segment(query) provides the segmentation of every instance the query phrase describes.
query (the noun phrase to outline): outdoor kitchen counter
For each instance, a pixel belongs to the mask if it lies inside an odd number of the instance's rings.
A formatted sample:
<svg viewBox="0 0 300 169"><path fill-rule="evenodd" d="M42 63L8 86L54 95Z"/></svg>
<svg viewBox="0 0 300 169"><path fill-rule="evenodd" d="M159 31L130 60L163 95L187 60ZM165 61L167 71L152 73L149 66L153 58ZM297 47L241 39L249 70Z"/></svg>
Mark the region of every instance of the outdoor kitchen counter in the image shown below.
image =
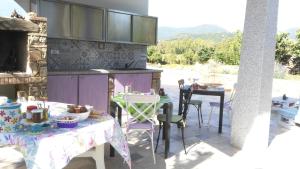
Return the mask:
<svg viewBox="0 0 300 169"><path fill-rule="evenodd" d="M160 88L160 79L162 70L152 69L119 70L97 69L90 69L92 70L78 71L56 71L48 72L47 88L48 98L49 101L63 102L66 103L84 105L92 105L96 110L100 110L107 113L109 109L110 97L116 93L123 92L126 85L131 85L132 89L136 91L148 92L152 89L158 92Z"/></svg>
<svg viewBox="0 0 300 169"><path fill-rule="evenodd" d="M163 70L155 69L133 69L129 70L121 69L101 69L91 69L91 70L73 71L54 71L48 72L48 75L84 75L101 74L127 74L148 73L161 73L162 71Z"/></svg>

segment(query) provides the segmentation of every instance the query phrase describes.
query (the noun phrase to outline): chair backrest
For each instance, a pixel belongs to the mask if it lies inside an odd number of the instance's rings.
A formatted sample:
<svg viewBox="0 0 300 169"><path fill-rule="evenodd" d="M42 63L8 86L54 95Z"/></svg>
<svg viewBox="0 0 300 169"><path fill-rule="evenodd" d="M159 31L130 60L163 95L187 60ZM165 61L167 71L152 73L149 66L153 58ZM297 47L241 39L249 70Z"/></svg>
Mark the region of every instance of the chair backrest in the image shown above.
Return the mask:
<svg viewBox="0 0 300 169"><path fill-rule="evenodd" d="M233 101L235 96L237 85L237 83L234 83L233 88L231 92L230 101Z"/></svg>
<svg viewBox="0 0 300 169"><path fill-rule="evenodd" d="M179 89L182 89L184 86L184 79L179 79L181 80L178 80Z"/></svg>
<svg viewBox="0 0 300 169"><path fill-rule="evenodd" d="M126 108L125 108L128 114L129 114L133 117L134 121L140 122L147 121L153 123L152 119L155 114L157 109L156 108L158 101L159 103L160 97L159 95L149 95L133 94L129 94L131 95L126 95L125 94L124 99L126 102Z"/></svg>
<svg viewBox="0 0 300 169"><path fill-rule="evenodd" d="M129 95L125 95L124 98L128 103L156 103L158 102L160 98L159 95L147 95L135 94L131 94Z"/></svg>
<svg viewBox="0 0 300 169"><path fill-rule="evenodd" d="M236 91L237 87L237 83L234 83L233 88L231 92L230 98L229 101L228 101L224 104L228 104L231 110L232 103L235 98Z"/></svg>

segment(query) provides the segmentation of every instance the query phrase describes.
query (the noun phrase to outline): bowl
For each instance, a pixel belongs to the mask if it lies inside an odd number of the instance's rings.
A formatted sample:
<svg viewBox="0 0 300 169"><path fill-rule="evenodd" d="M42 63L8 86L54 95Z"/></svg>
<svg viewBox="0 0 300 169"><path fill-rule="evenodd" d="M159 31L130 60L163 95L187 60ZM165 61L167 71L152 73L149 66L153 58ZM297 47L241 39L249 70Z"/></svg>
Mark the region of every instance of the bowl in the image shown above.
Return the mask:
<svg viewBox="0 0 300 169"><path fill-rule="evenodd" d="M73 113L67 112L66 114L70 116L76 117L78 120L78 121L82 121L86 120L89 116L90 115L90 111L86 111L88 112L77 113Z"/></svg>
<svg viewBox="0 0 300 169"><path fill-rule="evenodd" d="M88 111L88 110L85 106L75 105L68 105L67 108L68 106L68 110L67 111L71 113L84 113Z"/></svg>
<svg viewBox="0 0 300 169"><path fill-rule="evenodd" d="M199 88L202 89L207 89L209 87L206 85L199 85Z"/></svg>
<svg viewBox="0 0 300 169"><path fill-rule="evenodd" d="M73 128L77 126L78 124L78 118L73 116L61 116L56 119L57 125L60 128Z"/></svg>

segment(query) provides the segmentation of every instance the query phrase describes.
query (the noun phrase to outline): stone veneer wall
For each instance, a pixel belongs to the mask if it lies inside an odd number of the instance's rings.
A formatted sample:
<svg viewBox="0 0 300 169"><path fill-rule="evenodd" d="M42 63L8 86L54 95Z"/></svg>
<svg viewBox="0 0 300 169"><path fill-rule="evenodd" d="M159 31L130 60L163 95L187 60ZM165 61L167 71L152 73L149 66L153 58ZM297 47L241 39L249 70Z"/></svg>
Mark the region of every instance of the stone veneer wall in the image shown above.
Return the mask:
<svg viewBox="0 0 300 169"><path fill-rule="evenodd" d="M28 33L29 58L29 66L32 72L31 74L29 86L28 90L28 94L37 98L42 97L47 97L47 19L44 17L38 17L34 16L30 18L30 22L31 21L39 26L39 31L36 33Z"/></svg>
<svg viewBox="0 0 300 169"><path fill-rule="evenodd" d="M134 61L131 65L132 68L146 68L147 50L147 46L130 44L110 43L100 42L84 41L64 39L58 39L48 38L48 71L68 71L77 70L100 69L113 69L124 68L126 63Z"/></svg>

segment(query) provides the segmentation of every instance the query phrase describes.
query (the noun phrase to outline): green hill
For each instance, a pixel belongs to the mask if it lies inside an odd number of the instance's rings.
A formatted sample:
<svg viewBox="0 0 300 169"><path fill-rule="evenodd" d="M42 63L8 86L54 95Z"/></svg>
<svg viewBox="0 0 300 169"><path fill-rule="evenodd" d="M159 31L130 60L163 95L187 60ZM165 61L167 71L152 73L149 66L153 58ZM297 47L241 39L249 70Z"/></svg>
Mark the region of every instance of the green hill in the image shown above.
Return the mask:
<svg viewBox="0 0 300 169"><path fill-rule="evenodd" d="M223 32L221 33L212 33L196 34L179 34L175 37L173 38L176 39L182 39L186 38L197 39L201 39L214 42L219 42L226 38L231 37L235 34L227 32Z"/></svg>
<svg viewBox="0 0 300 169"><path fill-rule="evenodd" d="M227 30L219 26L215 25L199 25L201 26L191 27L176 28L172 27L159 27L158 30L158 40L165 40L176 39L178 38L187 36L188 37L197 37L201 36L208 37L216 33L220 34L222 37L221 33L222 34L230 33Z"/></svg>

